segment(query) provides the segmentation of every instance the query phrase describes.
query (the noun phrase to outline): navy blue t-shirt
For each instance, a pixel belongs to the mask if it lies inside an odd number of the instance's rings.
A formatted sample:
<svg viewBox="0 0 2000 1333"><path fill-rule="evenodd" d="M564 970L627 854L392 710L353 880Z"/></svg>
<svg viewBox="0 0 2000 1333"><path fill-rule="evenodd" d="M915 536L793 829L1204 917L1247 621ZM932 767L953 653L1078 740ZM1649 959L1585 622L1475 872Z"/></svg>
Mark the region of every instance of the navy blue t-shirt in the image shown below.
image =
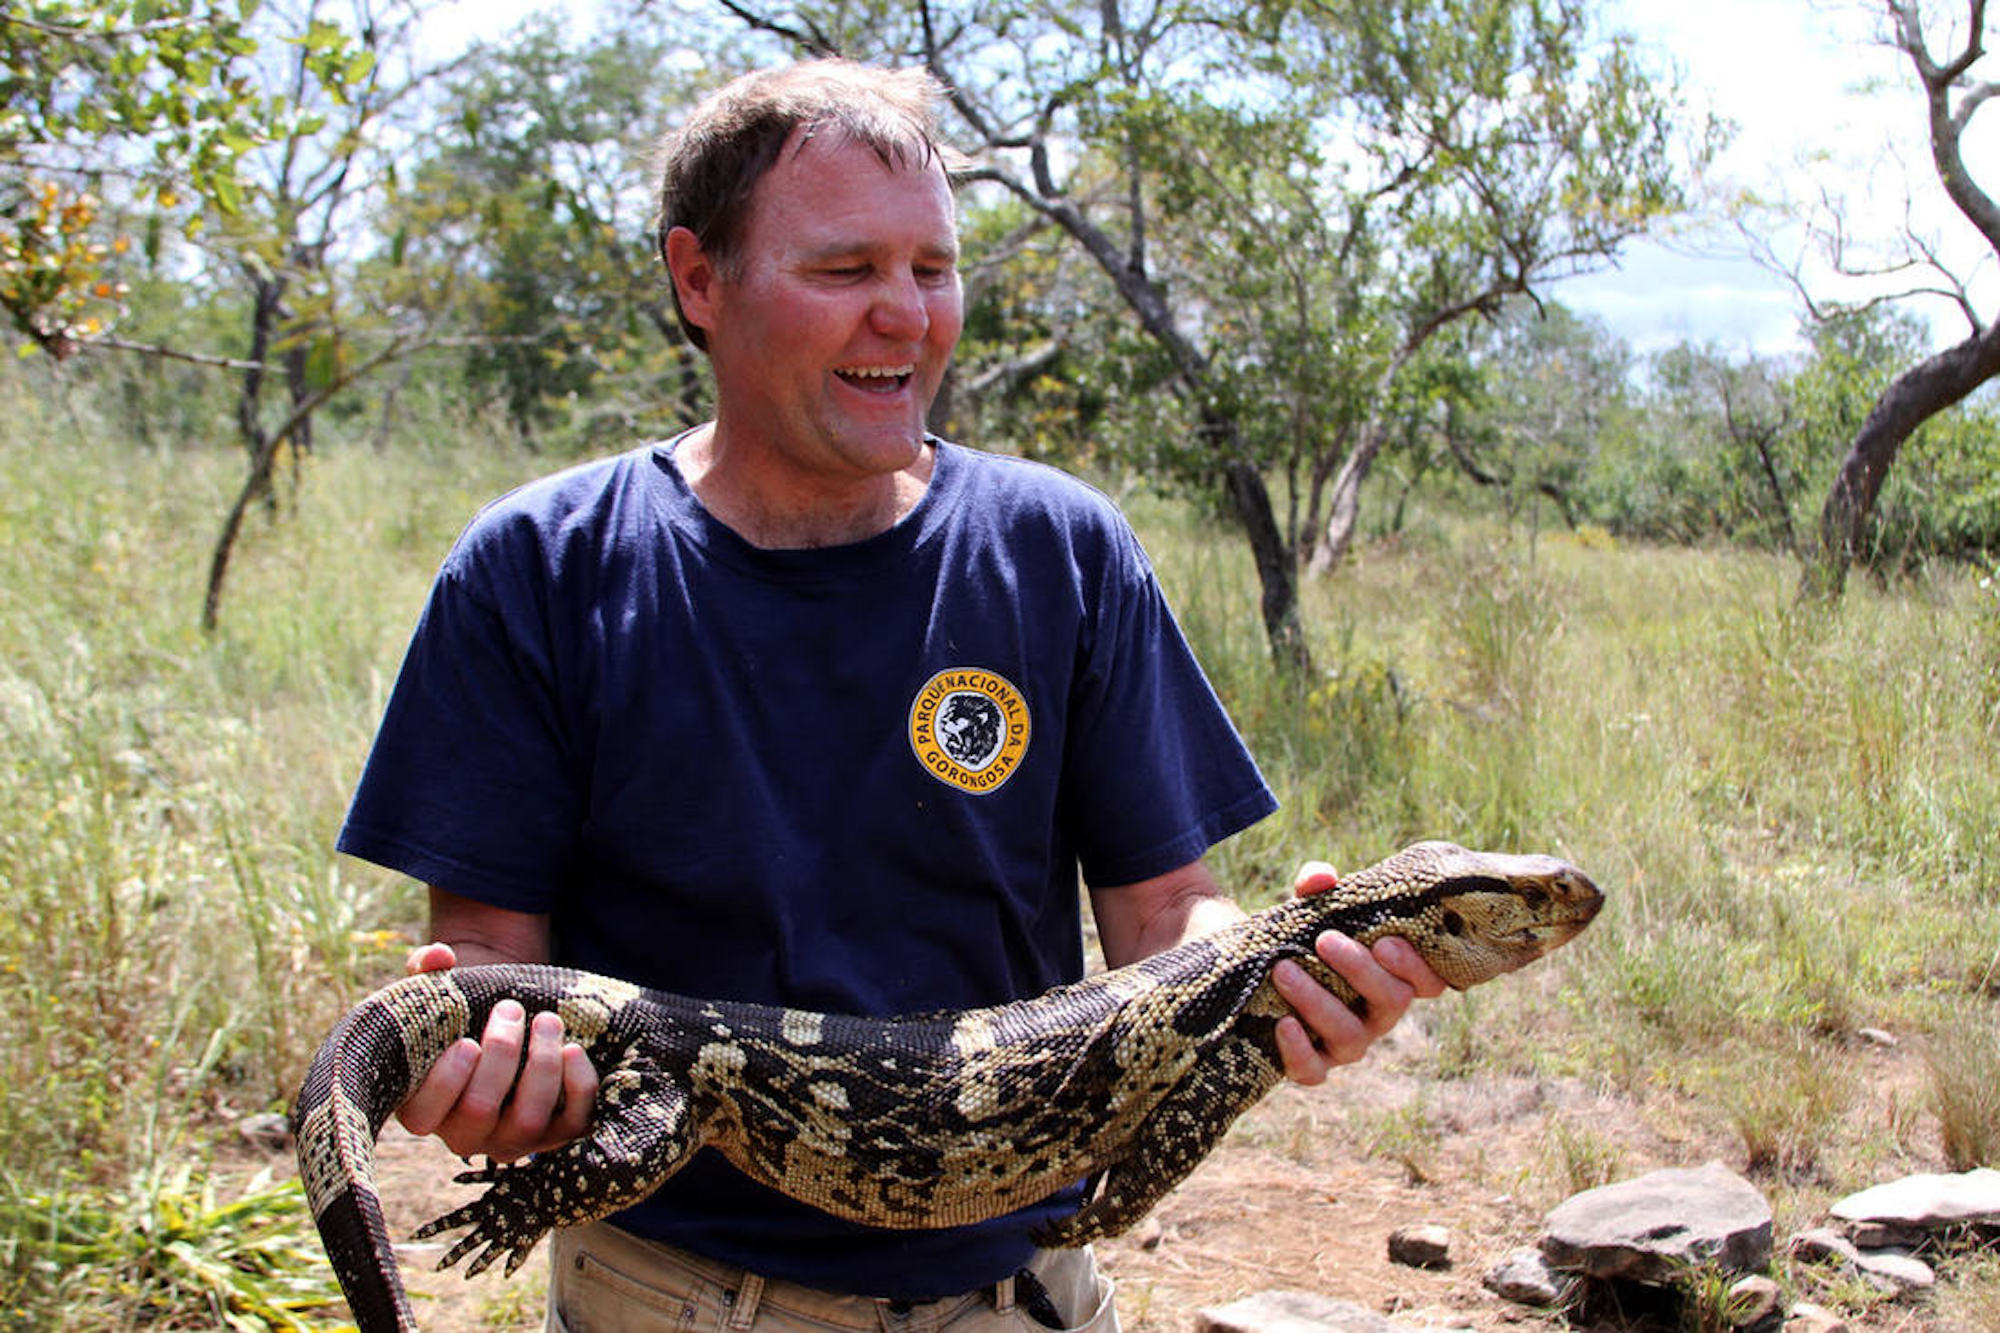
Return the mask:
<svg viewBox="0 0 2000 1333"><path fill-rule="evenodd" d="M557 961L677 993L873 1015L984 1005L1038 993L1083 971L1077 868L1096 886L1126 884L1180 867L1276 805L1190 653L1131 529L1102 494L1050 468L937 442L934 474L919 505L890 531L853 545L811 550L757 549L707 514L661 444L563 472L507 496L476 517L441 567L340 837L339 849L487 904L551 917ZM932 1300L999 1279L1027 1260L1035 1223L1077 1206L1070 1195L976 1227L904 1232L855 1226L761 1188L706 1150L647 1201L613 1219L630 1230L771 1276L866 1295Z"/></svg>

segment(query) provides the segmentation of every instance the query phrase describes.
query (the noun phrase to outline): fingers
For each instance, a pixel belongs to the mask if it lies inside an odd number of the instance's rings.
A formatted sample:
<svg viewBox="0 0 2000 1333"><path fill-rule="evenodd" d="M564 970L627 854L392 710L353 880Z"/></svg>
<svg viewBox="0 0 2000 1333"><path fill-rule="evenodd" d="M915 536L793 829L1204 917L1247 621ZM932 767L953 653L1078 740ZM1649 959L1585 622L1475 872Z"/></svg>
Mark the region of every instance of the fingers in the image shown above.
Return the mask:
<svg viewBox="0 0 2000 1333"><path fill-rule="evenodd" d="M458 1040L440 1056L418 1088L397 1111L397 1118L412 1135L424 1136L437 1132L457 1102L480 1060L483 1049L478 1041L468 1037Z"/></svg>
<svg viewBox="0 0 2000 1333"><path fill-rule="evenodd" d="M1290 961L1279 964L1273 975L1274 984L1296 1015L1280 1021L1275 1035L1287 1077L1309 1086L1323 1082L1332 1068L1361 1059L1374 1041L1395 1027L1416 997L1437 997L1447 986L1408 942L1396 937L1383 937L1370 949L1337 932L1326 932L1316 940L1316 951L1322 961L1349 985L1357 996L1352 1006L1316 982L1302 966ZM1308 880L1302 870L1300 884Z"/></svg>
<svg viewBox="0 0 2000 1333"><path fill-rule="evenodd" d="M558 1112L550 1127L551 1136L559 1143L580 1137L589 1131L599 1082L597 1073L584 1050L573 1042L563 1046L561 1053L562 1087Z"/></svg>
<svg viewBox="0 0 2000 1333"><path fill-rule="evenodd" d="M550 1149L588 1130L597 1084L596 1074L582 1048L564 1041L562 1020L552 1012L539 1013L530 1021L519 1002L504 999L494 1006L480 1041L461 1039L446 1051L398 1114L412 1134L437 1134L453 1152L463 1157L482 1155L503 1162Z"/></svg>
<svg viewBox="0 0 2000 1333"><path fill-rule="evenodd" d="M1304 896L1329 890L1338 885L1338 875L1332 864L1319 860L1311 860L1302 864L1295 877L1293 889L1295 896Z"/></svg>
<svg viewBox="0 0 2000 1333"><path fill-rule="evenodd" d="M456 954L450 945L434 941L417 947L406 958L405 975L412 976L431 971L446 970L456 965Z"/></svg>
<svg viewBox="0 0 2000 1333"><path fill-rule="evenodd" d="M1377 1035L1366 1020L1310 976L1298 963L1286 960L1275 968L1273 978L1279 993L1295 1014L1280 1021L1276 1034L1279 1051L1288 1078L1311 1087L1323 1082L1333 1067L1359 1060Z"/></svg>
<svg viewBox="0 0 2000 1333"><path fill-rule="evenodd" d="M1317 1044L1297 1017L1287 1017L1280 1020L1276 1029L1276 1039L1283 1068L1288 1079L1303 1086L1314 1087L1324 1082L1335 1063Z"/></svg>
<svg viewBox="0 0 2000 1333"><path fill-rule="evenodd" d="M1418 998L1436 998L1450 987L1430 966L1414 946L1401 937L1389 936L1375 941L1371 951L1375 960L1385 969L1410 986Z"/></svg>

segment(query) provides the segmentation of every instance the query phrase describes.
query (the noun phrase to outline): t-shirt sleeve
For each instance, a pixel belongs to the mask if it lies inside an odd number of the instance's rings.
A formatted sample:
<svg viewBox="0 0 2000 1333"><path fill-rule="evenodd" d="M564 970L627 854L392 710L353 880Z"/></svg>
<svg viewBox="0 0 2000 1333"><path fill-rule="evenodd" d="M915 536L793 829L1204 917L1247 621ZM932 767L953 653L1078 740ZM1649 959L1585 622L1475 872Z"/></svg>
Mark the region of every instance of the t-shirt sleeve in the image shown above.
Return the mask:
<svg viewBox="0 0 2000 1333"><path fill-rule="evenodd" d="M575 764L557 679L561 667L551 646L546 579L537 575L531 534L474 524L447 559L421 616L340 835L338 849L490 905L532 913L549 912L575 854L579 818Z"/></svg>
<svg viewBox="0 0 2000 1333"><path fill-rule="evenodd" d="M1275 799L1197 661L1169 608L1150 563L1122 520L1077 679L1065 765L1065 815L1074 832L1085 879L1098 886L1132 883L1193 862L1215 844L1275 811Z"/></svg>

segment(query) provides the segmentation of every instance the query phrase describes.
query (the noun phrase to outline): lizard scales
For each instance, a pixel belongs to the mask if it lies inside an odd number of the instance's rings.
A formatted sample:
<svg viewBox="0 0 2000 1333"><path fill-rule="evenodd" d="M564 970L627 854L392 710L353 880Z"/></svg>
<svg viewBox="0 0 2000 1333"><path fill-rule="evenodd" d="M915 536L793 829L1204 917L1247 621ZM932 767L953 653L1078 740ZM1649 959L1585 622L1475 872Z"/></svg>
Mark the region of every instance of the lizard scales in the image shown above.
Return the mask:
<svg viewBox="0 0 2000 1333"><path fill-rule="evenodd" d="M1273 1029L1288 1010L1269 980L1275 963L1293 958L1350 1005L1360 998L1312 952L1319 933L1337 929L1365 944L1391 933L1408 939L1446 982L1460 989L1522 966L1570 939L1594 918L1603 897L1582 872L1552 857L1480 853L1437 842L1416 844L1322 893L1281 903L1218 933L1032 998L988 1008L881 1019L673 996L575 970L535 965L480 965L404 978L369 997L347 1015L316 1053L292 1114L304 1187L331 1261L362 1332L415 1328L373 1178L373 1143L381 1127L453 1041L483 1031L489 1009L502 998L557 1012L601 1073L592 1129L584 1137L518 1165L488 1165L459 1179L489 1186L480 1197L419 1229L418 1237L466 1228L439 1268L472 1254L471 1274L503 1256L511 1273L549 1228L590 1222L644 1198L706 1144L753 1178L828 1212L868 1224L908 1228L952 1226L998 1216L1089 1177L1096 1188L1080 1211L1035 1237L1044 1246L1075 1246L1128 1229L1197 1165L1235 1119L1283 1078Z"/></svg>

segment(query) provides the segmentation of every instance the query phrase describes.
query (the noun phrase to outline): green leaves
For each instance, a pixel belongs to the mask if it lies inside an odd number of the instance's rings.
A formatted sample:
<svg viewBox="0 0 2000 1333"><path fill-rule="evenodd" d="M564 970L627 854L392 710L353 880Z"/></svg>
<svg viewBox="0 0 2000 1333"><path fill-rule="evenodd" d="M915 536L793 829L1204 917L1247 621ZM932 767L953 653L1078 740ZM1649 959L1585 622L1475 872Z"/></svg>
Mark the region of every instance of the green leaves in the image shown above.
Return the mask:
<svg viewBox="0 0 2000 1333"><path fill-rule="evenodd" d="M246 183L239 166L249 155L300 126L302 111L293 98L309 99L317 87L339 103L372 74L374 55L332 23L312 23L301 39L311 54L307 80L288 95L264 92L254 63L263 47L248 26L259 13L255 0L39 0L31 23L0 22L0 85L6 93L0 116L0 171L17 178L0 185L0 264L19 263L0 280L0 305L15 329L52 355L65 356L109 325L119 311L98 293L118 283L111 258L127 248L85 183L100 175L140 180L118 211L143 220L148 259L158 258L159 218L184 202L168 185L187 192L182 224L192 227L204 208L232 218L246 209ZM51 186L64 201L52 210L59 215L91 198L89 228L52 251L42 207L25 207Z"/></svg>
<svg viewBox="0 0 2000 1333"><path fill-rule="evenodd" d="M339 106L351 105L353 93L364 85L376 68L376 54L367 45L357 43L345 27L316 17L309 24L306 32L293 40L303 49L305 68L313 74L322 90Z"/></svg>
<svg viewBox="0 0 2000 1333"><path fill-rule="evenodd" d="M219 1198L212 1179L196 1185L190 1167L141 1175L122 1193L93 1189L47 1193L0 1192L0 1234L12 1238L0 1252L0 1273L18 1310L36 1310L46 1287L62 1286L63 1303L76 1310L117 1311L132 1325L187 1326L188 1319L245 1333L272 1333L324 1326L311 1312L337 1308L338 1292L324 1263L297 1180L276 1184L260 1176L231 1201Z"/></svg>

